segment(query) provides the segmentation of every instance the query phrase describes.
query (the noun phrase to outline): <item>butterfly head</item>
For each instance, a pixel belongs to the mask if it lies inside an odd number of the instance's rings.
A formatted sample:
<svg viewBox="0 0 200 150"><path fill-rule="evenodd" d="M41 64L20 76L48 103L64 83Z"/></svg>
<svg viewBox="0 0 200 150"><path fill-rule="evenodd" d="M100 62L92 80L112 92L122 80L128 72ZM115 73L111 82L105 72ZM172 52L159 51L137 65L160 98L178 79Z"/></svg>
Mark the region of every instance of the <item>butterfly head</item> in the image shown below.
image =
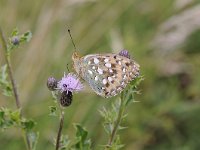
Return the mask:
<svg viewBox="0 0 200 150"><path fill-rule="evenodd" d="M79 59L81 58L80 54L76 51L74 53L73 51L72 58L73 62L74 60Z"/></svg>

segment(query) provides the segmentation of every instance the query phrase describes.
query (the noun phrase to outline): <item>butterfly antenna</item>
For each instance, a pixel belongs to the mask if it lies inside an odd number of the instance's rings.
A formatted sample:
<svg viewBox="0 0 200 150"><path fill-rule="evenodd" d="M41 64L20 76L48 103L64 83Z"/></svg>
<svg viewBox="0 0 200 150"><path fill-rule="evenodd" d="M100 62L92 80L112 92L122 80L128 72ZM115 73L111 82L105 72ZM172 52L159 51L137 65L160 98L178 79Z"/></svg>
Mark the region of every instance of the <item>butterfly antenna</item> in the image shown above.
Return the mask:
<svg viewBox="0 0 200 150"><path fill-rule="evenodd" d="M75 49L76 52L77 50L75 44L72 37L70 29L68 29L68 32L71 39L73 45Z"/></svg>
<svg viewBox="0 0 200 150"><path fill-rule="evenodd" d="M67 68L68 72L70 72L69 68L69 64L67 64Z"/></svg>

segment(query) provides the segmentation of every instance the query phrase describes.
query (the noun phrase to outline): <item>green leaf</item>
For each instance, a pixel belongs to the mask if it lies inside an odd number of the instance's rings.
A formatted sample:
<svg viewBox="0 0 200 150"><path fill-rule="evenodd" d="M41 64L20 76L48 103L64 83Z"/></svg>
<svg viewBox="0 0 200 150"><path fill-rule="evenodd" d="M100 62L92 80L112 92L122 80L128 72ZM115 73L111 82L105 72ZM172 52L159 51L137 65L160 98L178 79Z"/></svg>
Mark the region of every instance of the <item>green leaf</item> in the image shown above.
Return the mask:
<svg viewBox="0 0 200 150"><path fill-rule="evenodd" d="M6 64L2 66L1 69L1 80L6 80L7 78L7 65Z"/></svg>
<svg viewBox="0 0 200 150"><path fill-rule="evenodd" d="M0 122L3 118L4 119L5 112L1 110L0 111Z"/></svg>
<svg viewBox="0 0 200 150"><path fill-rule="evenodd" d="M19 123L21 119L20 116L20 111L18 108L18 110L11 112L10 115L11 121L15 122L17 125Z"/></svg>
<svg viewBox="0 0 200 150"><path fill-rule="evenodd" d="M49 106L50 113L48 114L51 116L57 116L57 107L55 106Z"/></svg>
<svg viewBox="0 0 200 150"><path fill-rule="evenodd" d="M123 147L125 146L122 144L121 145L120 137L121 136L117 135L116 139L115 139L113 144L111 150L118 150L122 148Z"/></svg>
<svg viewBox="0 0 200 150"><path fill-rule="evenodd" d="M127 95L124 101L124 105L127 106L132 102L134 101L134 99L133 95L131 91L129 91L128 90Z"/></svg>
<svg viewBox="0 0 200 150"><path fill-rule="evenodd" d="M22 119L21 121L21 125L24 130L28 131L32 130L36 123L32 120Z"/></svg>
<svg viewBox="0 0 200 150"><path fill-rule="evenodd" d="M102 110L99 110L101 116L104 118L106 117L106 113L107 111L105 107L103 105Z"/></svg>
<svg viewBox="0 0 200 150"><path fill-rule="evenodd" d="M112 123L104 123L103 126L105 130L108 135L112 135L111 134L114 128L114 124Z"/></svg>
<svg viewBox="0 0 200 150"><path fill-rule="evenodd" d="M118 150L124 147L124 146L125 145L121 144L120 137L121 136L117 135L113 143L111 144L113 145L104 145L105 148L106 146L106 150Z"/></svg>
<svg viewBox="0 0 200 150"><path fill-rule="evenodd" d="M11 34L11 36L17 36L19 33L17 26L16 28L14 28Z"/></svg>
<svg viewBox="0 0 200 150"><path fill-rule="evenodd" d="M2 127L3 126L5 113L4 111L0 110L0 127Z"/></svg>
<svg viewBox="0 0 200 150"><path fill-rule="evenodd" d="M0 122L0 126L3 130L4 129L8 128L17 124L14 120L11 119L12 113L12 111L6 108L0 108L1 115Z"/></svg>
<svg viewBox="0 0 200 150"><path fill-rule="evenodd" d="M138 77L131 81L130 84L131 86L135 88L136 87L144 80L144 76L138 76Z"/></svg>
<svg viewBox="0 0 200 150"><path fill-rule="evenodd" d="M51 91L52 97L55 103L56 104L57 104L59 100L58 101L59 97L60 92L59 94L58 90L54 91Z"/></svg>
<svg viewBox="0 0 200 150"><path fill-rule="evenodd" d="M12 96L13 94L12 87L10 81L8 80L7 65L3 65L0 70L0 86L2 89L2 91L3 95L8 96Z"/></svg>
<svg viewBox="0 0 200 150"><path fill-rule="evenodd" d="M120 126L119 125L118 130L123 130L129 128L127 127Z"/></svg>
<svg viewBox="0 0 200 150"><path fill-rule="evenodd" d="M29 31L27 32L26 32L20 36L20 43L25 42L29 42L30 41L32 37L32 33Z"/></svg>
<svg viewBox="0 0 200 150"><path fill-rule="evenodd" d="M63 136L62 134L60 141L60 149L63 150L69 150L71 145L70 146L71 142L72 141L70 141L68 136L67 135Z"/></svg>
<svg viewBox="0 0 200 150"><path fill-rule="evenodd" d="M134 93L138 93L138 90L137 92L136 88L140 83L140 82L144 80L143 76L139 76L134 80L132 81L126 89L122 92L121 97L123 100L124 106L128 106L130 103L135 102L134 99Z"/></svg>
<svg viewBox="0 0 200 150"><path fill-rule="evenodd" d="M28 138L30 143L29 143L31 148L29 149L34 150L35 150L39 134L32 131L31 130L35 125L36 123L34 121L25 119L26 118L21 118L20 113L20 109L13 111L9 109L5 108L0 108L0 126L3 130L4 129L11 127L18 127L23 129L26 130L26 138Z"/></svg>
<svg viewBox="0 0 200 150"><path fill-rule="evenodd" d="M81 137L82 141L86 140L88 133L81 125L77 124L75 124L76 130L76 137Z"/></svg>
<svg viewBox="0 0 200 150"><path fill-rule="evenodd" d="M76 142L72 147L76 148L77 149L86 150L90 150L91 148L91 140L89 139L87 139L88 132L80 125L79 124L75 124L76 132Z"/></svg>

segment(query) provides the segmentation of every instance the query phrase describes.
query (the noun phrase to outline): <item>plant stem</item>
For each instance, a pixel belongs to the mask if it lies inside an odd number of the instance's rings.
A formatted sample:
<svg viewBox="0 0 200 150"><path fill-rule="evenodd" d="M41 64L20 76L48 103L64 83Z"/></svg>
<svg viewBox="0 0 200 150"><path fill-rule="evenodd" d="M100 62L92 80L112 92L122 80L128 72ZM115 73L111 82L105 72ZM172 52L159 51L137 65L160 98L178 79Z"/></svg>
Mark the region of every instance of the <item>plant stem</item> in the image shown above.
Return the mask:
<svg viewBox="0 0 200 150"><path fill-rule="evenodd" d="M17 87L14 79L11 65L10 60L10 56L7 51L7 45L6 41L4 37L3 31L2 30L0 26L0 38L2 45L3 50L4 48L5 53L5 57L6 63L8 67L8 72L12 87L13 91L16 104L16 105L19 110L21 107L20 101L18 96ZM25 142L27 146L27 149L30 150L31 150L30 141L28 137L28 135L25 131L25 137L26 141L25 139L26 142ZM20 112L20 117L22 117L21 110Z"/></svg>
<svg viewBox="0 0 200 150"><path fill-rule="evenodd" d="M111 147L113 142L115 138L115 136L117 132L117 130L121 122L123 115L124 110L123 99L121 95L120 102L120 106L117 119L115 123L114 127L111 134L106 148L107 148Z"/></svg>
<svg viewBox="0 0 200 150"><path fill-rule="evenodd" d="M5 51L5 57L6 63L8 67L8 71L10 79L12 86L15 99L17 108L20 109L21 107L18 95L16 84L14 79L11 65L9 55L7 53L7 46L2 30L0 26L0 38L2 42L2 47Z"/></svg>
<svg viewBox="0 0 200 150"><path fill-rule="evenodd" d="M26 132L25 130L23 134L24 142L26 144L26 148L27 150L31 150L30 142L28 138L28 134Z"/></svg>
<svg viewBox="0 0 200 150"><path fill-rule="evenodd" d="M56 142L56 150L59 150L60 146L60 139L62 134L62 130L64 121L64 112L61 107L60 105L61 114L60 112L60 123L58 132Z"/></svg>

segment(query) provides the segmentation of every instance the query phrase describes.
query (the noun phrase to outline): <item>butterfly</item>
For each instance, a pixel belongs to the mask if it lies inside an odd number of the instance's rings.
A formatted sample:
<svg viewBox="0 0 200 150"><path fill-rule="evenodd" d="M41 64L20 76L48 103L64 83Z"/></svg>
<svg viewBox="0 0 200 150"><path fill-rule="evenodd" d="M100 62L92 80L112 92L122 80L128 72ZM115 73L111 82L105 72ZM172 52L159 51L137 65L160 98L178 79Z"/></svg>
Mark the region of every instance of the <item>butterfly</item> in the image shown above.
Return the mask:
<svg viewBox="0 0 200 150"><path fill-rule="evenodd" d="M79 53L76 51L72 54L73 65L76 72L79 76L80 77L85 80L94 91L97 94L101 96L106 98L114 96L122 92L130 81L134 80L139 74L139 68L140 68L139 64L132 59L130 57L127 50L123 50L118 54L111 53L103 54L92 54L81 57ZM69 29L68 28L68 32L72 41L72 43L75 49L76 50L76 47L74 43Z"/></svg>
<svg viewBox="0 0 200 150"><path fill-rule="evenodd" d="M139 74L139 64L134 61L134 60L119 54L107 53L109 54L92 54L81 57L77 52L74 52L72 56L72 57L74 68L78 75L87 82L92 89L99 95L106 98L114 96L120 93L121 93L128 83L136 78Z"/></svg>

